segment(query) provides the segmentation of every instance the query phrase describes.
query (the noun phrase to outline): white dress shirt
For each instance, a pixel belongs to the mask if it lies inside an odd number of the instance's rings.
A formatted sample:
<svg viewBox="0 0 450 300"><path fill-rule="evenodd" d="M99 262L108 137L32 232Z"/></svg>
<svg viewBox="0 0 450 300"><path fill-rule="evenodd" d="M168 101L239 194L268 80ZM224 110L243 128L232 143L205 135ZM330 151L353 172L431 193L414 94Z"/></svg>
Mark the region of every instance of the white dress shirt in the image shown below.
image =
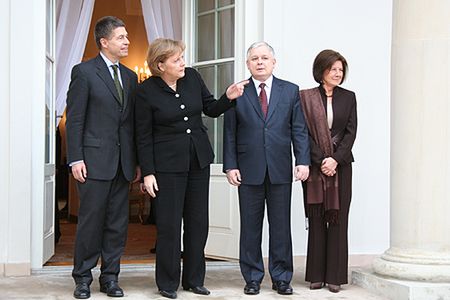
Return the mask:
<svg viewBox="0 0 450 300"><path fill-rule="evenodd" d="M261 83L265 83L265 87L264 88L266 92L267 98L267 103L269 106L270 100L271 91L273 79L273 75L272 75L264 82L256 80L253 76L252 78L253 82L254 82L258 97L261 91L261 88L259 87Z"/></svg>

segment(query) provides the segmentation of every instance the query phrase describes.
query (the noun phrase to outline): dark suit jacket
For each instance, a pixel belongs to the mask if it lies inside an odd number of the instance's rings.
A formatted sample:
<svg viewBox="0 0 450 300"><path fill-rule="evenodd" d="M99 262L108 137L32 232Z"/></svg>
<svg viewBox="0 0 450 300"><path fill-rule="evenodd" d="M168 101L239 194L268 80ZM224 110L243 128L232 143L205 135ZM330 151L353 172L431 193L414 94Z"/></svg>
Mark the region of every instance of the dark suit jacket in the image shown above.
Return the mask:
<svg viewBox="0 0 450 300"><path fill-rule="evenodd" d="M356 137L357 121L357 113L355 93L338 86L333 89L333 98L332 102L333 112L333 122L331 130L331 137L338 137L338 141L336 145L332 157L341 165L351 164L354 160L352 152L352 148ZM311 160L316 165L320 165L325 156L322 151L312 138L310 138L311 154ZM327 102L324 89L320 85L319 89L325 110L326 112Z"/></svg>
<svg viewBox="0 0 450 300"><path fill-rule="evenodd" d="M244 94L236 100L236 106L225 113L224 126L224 171L231 169L239 169L241 174L243 184L258 185L263 183L267 169L272 185L292 182L293 167L291 150L295 153L295 165L310 165L308 133L300 103L298 86L292 83L274 77L273 79L267 117L264 119L254 83L251 78L249 84L245 87Z"/></svg>
<svg viewBox="0 0 450 300"><path fill-rule="evenodd" d="M235 104L224 95L217 102L207 88L198 72L191 68L186 68L184 77L177 81L177 92L173 91L160 77L153 76L143 82L138 88L136 94L136 123L138 156L143 176L160 172L184 172L189 170L191 141L193 142L201 169L207 166L213 161L214 154L207 135L207 129L202 122L201 112L210 117L217 117Z"/></svg>
<svg viewBox="0 0 450 300"><path fill-rule="evenodd" d="M115 177L120 161L125 178L130 181L134 178L135 173L136 159L134 136L134 92L137 85L137 77L135 73L121 64L120 68L124 97L124 104L120 106L119 97L113 79L103 58L99 55L92 59L74 66L72 70L71 81L67 96L67 119L66 123L68 160L69 163L83 159L86 165L88 178L100 180L110 180Z"/></svg>

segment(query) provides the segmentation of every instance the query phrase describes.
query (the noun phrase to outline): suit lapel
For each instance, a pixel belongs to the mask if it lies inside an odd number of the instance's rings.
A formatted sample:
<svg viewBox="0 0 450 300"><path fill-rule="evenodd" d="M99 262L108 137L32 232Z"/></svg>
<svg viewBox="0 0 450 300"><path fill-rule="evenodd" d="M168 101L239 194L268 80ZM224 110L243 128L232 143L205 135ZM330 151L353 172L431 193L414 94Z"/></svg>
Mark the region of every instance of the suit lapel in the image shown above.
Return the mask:
<svg viewBox="0 0 450 300"><path fill-rule="evenodd" d="M120 103L120 101L118 93L115 87L113 78L111 77L111 73L109 72L108 67L103 59L100 55L100 54L96 57L97 71L97 75L103 80L105 84L113 95L115 97L116 101Z"/></svg>
<svg viewBox="0 0 450 300"><path fill-rule="evenodd" d="M259 97L258 97L254 82L253 81L251 77L250 79L250 83L245 86L244 91L244 95L246 98L248 102L250 102L254 109L258 115L262 120L266 120L265 119L262 112L261 105L259 101Z"/></svg>
<svg viewBox="0 0 450 300"><path fill-rule="evenodd" d="M270 119L277 107L277 105L281 97L282 91L282 83L275 77L273 77L271 92L269 100L268 111L267 117L266 120L267 121Z"/></svg>

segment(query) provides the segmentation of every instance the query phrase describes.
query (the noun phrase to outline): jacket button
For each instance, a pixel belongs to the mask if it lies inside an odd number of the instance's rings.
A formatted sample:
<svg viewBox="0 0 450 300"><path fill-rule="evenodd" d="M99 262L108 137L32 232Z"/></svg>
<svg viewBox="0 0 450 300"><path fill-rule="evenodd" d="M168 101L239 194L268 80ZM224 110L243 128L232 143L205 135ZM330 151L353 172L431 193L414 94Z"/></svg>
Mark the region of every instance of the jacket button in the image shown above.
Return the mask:
<svg viewBox="0 0 450 300"><path fill-rule="evenodd" d="M189 118L186 116L182 119L184 119L184 121L188 121Z"/></svg>
<svg viewBox="0 0 450 300"><path fill-rule="evenodd" d="M180 107L181 109L185 109L185 105L183 104L181 104Z"/></svg>
<svg viewBox="0 0 450 300"><path fill-rule="evenodd" d="M186 133L190 134L191 133L191 129L188 129L187 128Z"/></svg>
<svg viewBox="0 0 450 300"><path fill-rule="evenodd" d="M120 147L120 143L118 142L115 144Z"/></svg>
<svg viewBox="0 0 450 300"><path fill-rule="evenodd" d="M181 96L177 93L176 95L175 93L175 97L178 98Z"/></svg>

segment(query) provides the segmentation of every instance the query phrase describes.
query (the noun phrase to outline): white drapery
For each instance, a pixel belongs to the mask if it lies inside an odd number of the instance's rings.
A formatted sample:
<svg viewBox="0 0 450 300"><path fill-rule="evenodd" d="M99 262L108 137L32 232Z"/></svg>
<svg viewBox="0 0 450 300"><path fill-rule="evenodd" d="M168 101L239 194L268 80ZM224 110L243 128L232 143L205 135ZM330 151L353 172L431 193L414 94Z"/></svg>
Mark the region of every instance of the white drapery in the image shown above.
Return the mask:
<svg viewBox="0 0 450 300"><path fill-rule="evenodd" d="M181 12L182 8L182 4L181 0L141 0L142 9L148 42L150 43L157 38L163 37L178 40L182 39L182 17Z"/></svg>
<svg viewBox="0 0 450 300"><path fill-rule="evenodd" d="M56 106L57 116L61 116L66 106L66 101L67 91L69 86L72 67L81 61L85 48L90 26L95 0L56 0L56 7ZM150 42L159 37L165 37L180 40L182 36L182 18L181 13L182 5L181 0L141 0L143 14L148 40Z"/></svg>
<svg viewBox="0 0 450 300"><path fill-rule="evenodd" d="M84 53L93 11L95 0L57 0L56 3L56 82L56 108L57 116L61 116L66 106L66 96L70 80L71 70L74 65L80 62Z"/></svg>

